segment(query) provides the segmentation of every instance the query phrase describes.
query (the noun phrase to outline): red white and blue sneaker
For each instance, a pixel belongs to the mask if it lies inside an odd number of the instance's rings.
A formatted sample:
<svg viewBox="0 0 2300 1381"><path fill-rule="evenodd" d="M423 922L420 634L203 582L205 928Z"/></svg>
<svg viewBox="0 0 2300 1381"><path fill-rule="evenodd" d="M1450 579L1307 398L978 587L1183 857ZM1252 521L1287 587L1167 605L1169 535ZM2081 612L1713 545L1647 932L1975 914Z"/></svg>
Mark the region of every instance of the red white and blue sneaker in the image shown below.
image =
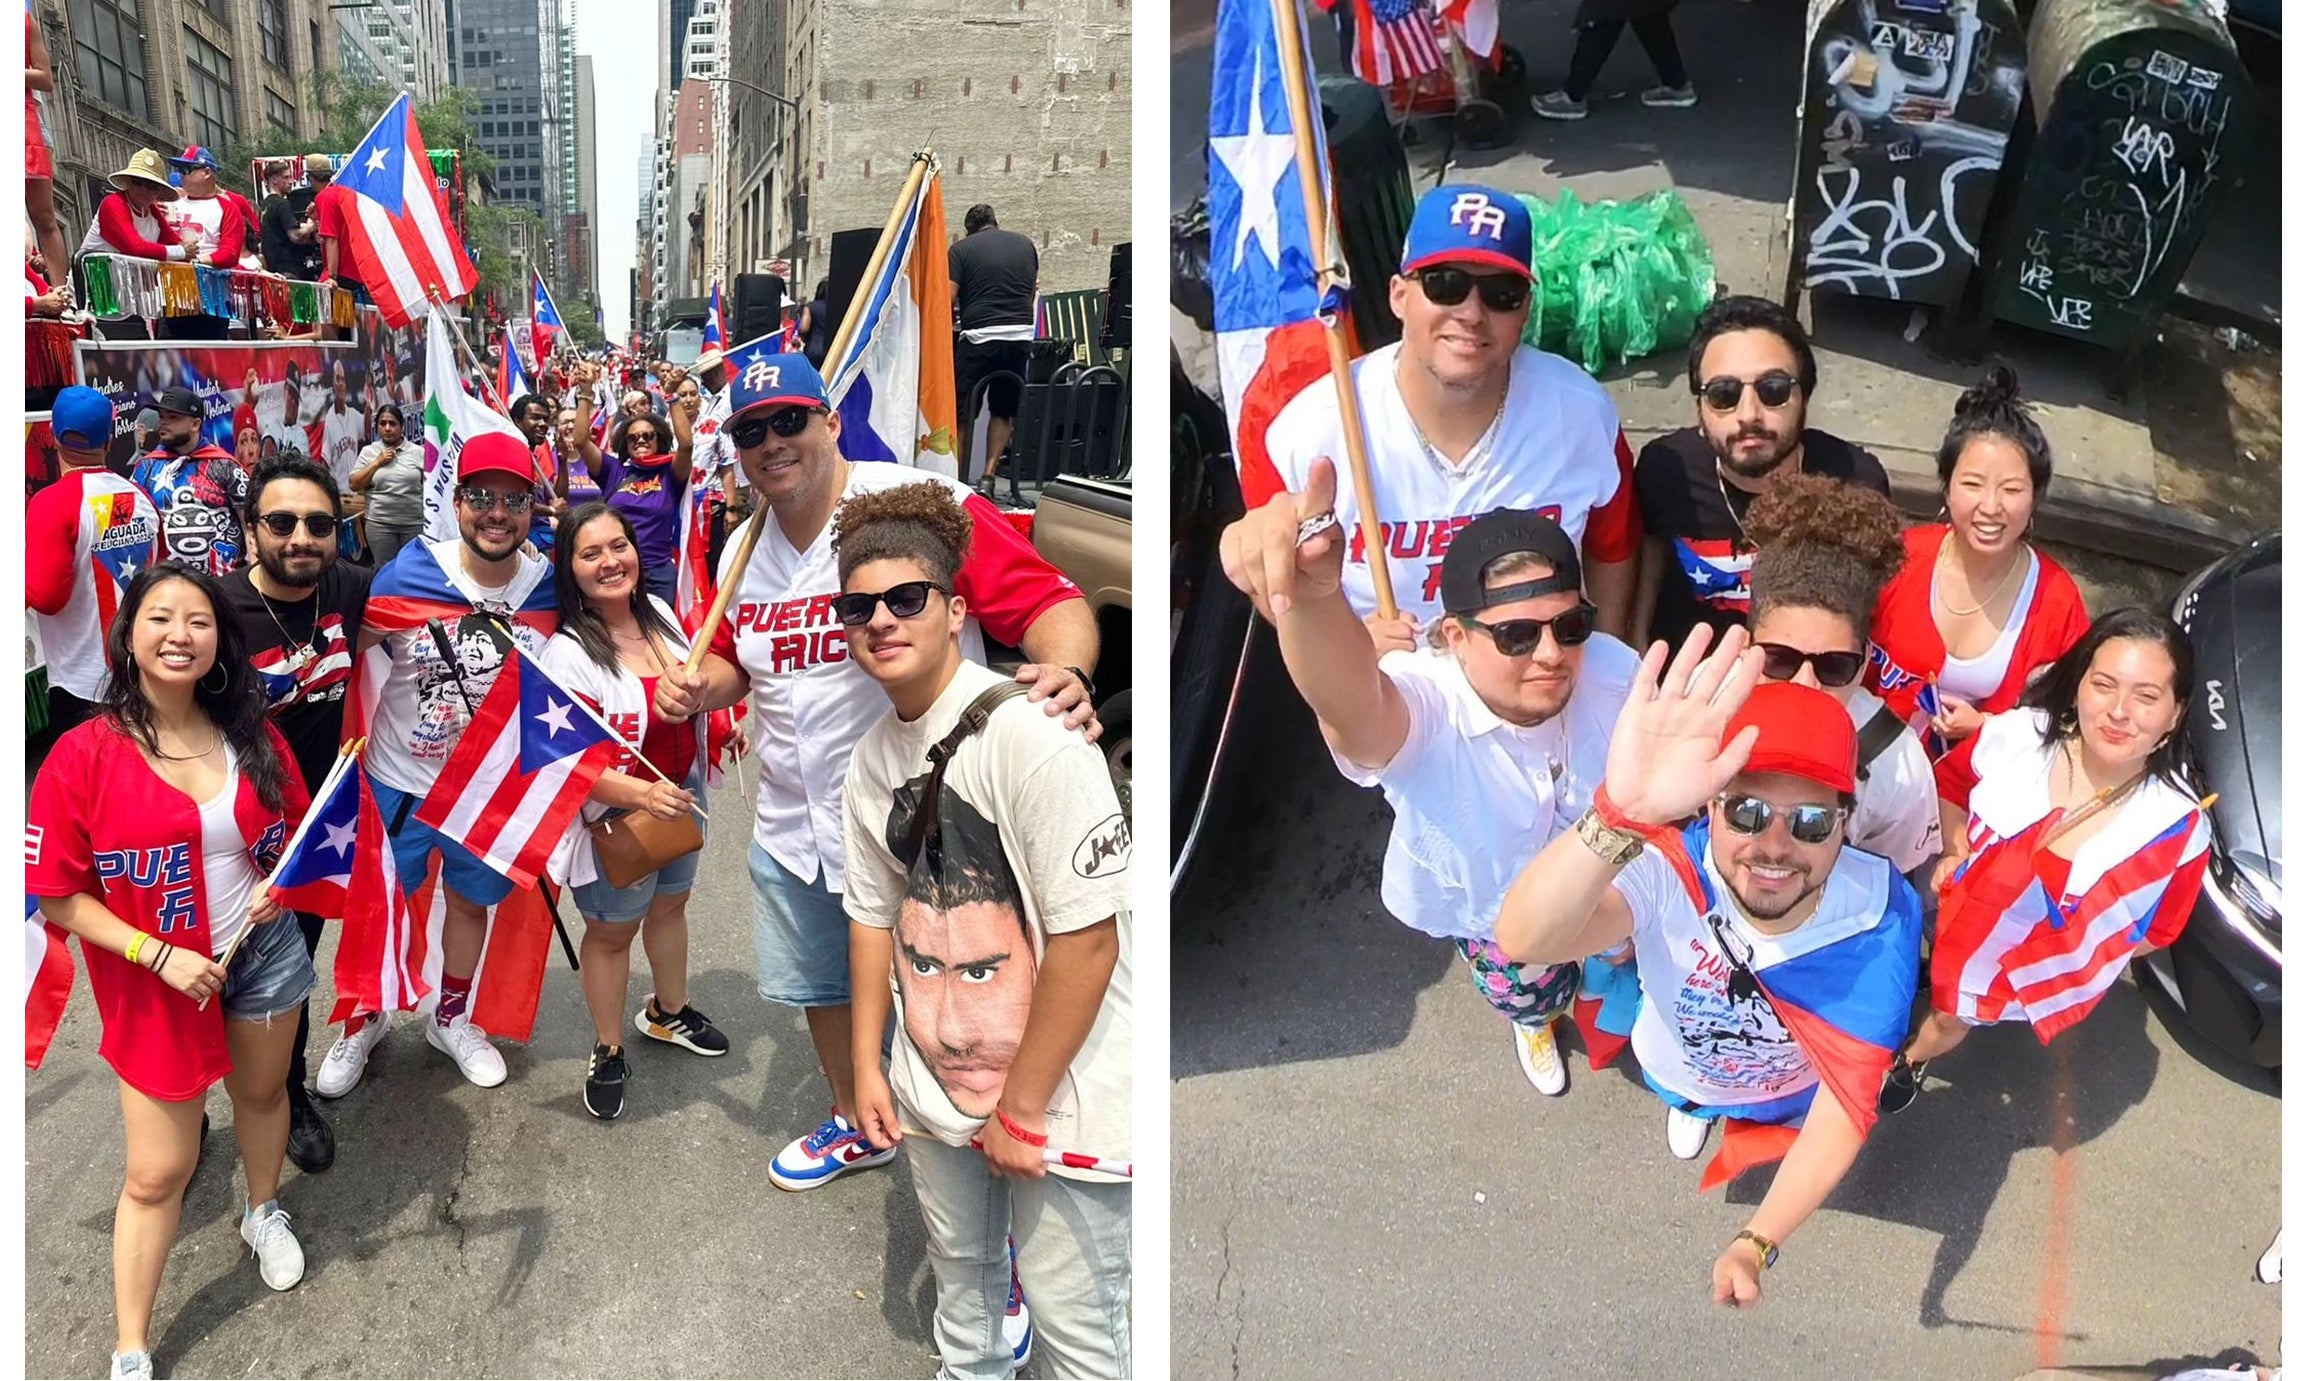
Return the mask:
<svg viewBox="0 0 2300 1381"><path fill-rule="evenodd" d="M1024 1298L1018 1272L1015 1245L1010 1235L1007 1242L1010 1261L1010 1289L1003 1325L1003 1340L1011 1350L1017 1370L1028 1363L1034 1344L1034 1330L1029 1309Z"/></svg>
<svg viewBox="0 0 2300 1381"><path fill-rule="evenodd" d="M823 1186L847 1171L883 1165L897 1155L898 1147L875 1147L836 1113L808 1135L795 1140L773 1159L768 1168L769 1181L785 1191L801 1191Z"/></svg>

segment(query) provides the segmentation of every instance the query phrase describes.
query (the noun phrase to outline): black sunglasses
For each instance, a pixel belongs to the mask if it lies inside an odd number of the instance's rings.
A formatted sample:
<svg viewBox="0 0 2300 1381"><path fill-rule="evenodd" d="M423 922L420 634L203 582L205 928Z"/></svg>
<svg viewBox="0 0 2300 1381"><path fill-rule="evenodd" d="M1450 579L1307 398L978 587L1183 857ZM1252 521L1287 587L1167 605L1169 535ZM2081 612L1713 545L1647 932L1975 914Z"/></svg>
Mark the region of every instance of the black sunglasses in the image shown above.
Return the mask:
<svg viewBox="0 0 2300 1381"><path fill-rule="evenodd" d="M1717 798L1727 827L1739 835L1753 837L1764 834L1777 816L1786 821L1791 838L1799 843L1815 845L1827 842L1839 829L1846 813L1843 807L1807 804L1790 807L1779 806L1757 797L1729 792Z"/></svg>
<svg viewBox="0 0 2300 1381"><path fill-rule="evenodd" d="M897 620L917 617L926 608L931 592L951 593L947 588L935 582L921 580L900 583L878 593L843 593L832 600L832 610L844 627L859 627L869 623L881 602Z"/></svg>
<svg viewBox="0 0 2300 1381"><path fill-rule="evenodd" d="M786 407L762 416L746 415L726 427L727 436L739 447L749 448L762 444L770 432L785 438L795 438L807 429L817 410L809 407Z"/></svg>
<svg viewBox="0 0 2300 1381"><path fill-rule="evenodd" d="M1434 305L1451 307L1463 303L1474 287L1487 309L1499 313L1509 313L1524 309L1530 297L1531 283L1525 276L1512 274L1474 274L1459 268L1440 266L1420 270L1411 276L1420 283L1424 294Z"/></svg>
<svg viewBox="0 0 2300 1381"><path fill-rule="evenodd" d="M300 514L300 522L309 535L316 538L327 538L336 531L339 520L330 514L316 513ZM299 522L299 515L285 512L271 512L259 516L259 521L275 536L283 538L293 534Z"/></svg>
<svg viewBox="0 0 2300 1381"><path fill-rule="evenodd" d="M626 445L635 446L643 443L651 447L657 445L660 440L659 435L651 430L645 433L633 431L625 434Z"/></svg>
<svg viewBox="0 0 2300 1381"><path fill-rule="evenodd" d="M1840 650L1814 653L1782 644L1762 642L1755 645L1764 653L1763 673L1766 678L1776 681L1792 681L1804 665L1811 664L1817 680L1822 686L1843 687L1851 684L1862 674L1866 661L1865 653Z"/></svg>
<svg viewBox="0 0 2300 1381"><path fill-rule="evenodd" d="M1718 412L1729 412L1738 407L1745 386L1753 386L1762 406L1776 409L1785 406L1794 395L1799 385L1795 376L1781 371L1770 371L1746 385L1743 380L1730 376L1718 376L1705 381L1694 390L1710 410Z"/></svg>
<svg viewBox="0 0 2300 1381"><path fill-rule="evenodd" d="M1485 631L1492 637L1497 651L1505 656L1514 657L1530 654L1540 647L1545 630L1553 634L1561 648L1577 646L1586 642L1595 631L1595 607L1585 602L1548 620L1526 618L1506 620L1489 625L1468 614L1456 615L1467 626Z"/></svg>
<svg viewBox="0 0 2300 1381"><path fill-rule="evenodd" d="M528 492L501 494L484 488L468 486L458 486L457 493L461 501L478 513L485 514L500 506L508 513L515 515L527 512L533 503L533 494Z"/></svg>

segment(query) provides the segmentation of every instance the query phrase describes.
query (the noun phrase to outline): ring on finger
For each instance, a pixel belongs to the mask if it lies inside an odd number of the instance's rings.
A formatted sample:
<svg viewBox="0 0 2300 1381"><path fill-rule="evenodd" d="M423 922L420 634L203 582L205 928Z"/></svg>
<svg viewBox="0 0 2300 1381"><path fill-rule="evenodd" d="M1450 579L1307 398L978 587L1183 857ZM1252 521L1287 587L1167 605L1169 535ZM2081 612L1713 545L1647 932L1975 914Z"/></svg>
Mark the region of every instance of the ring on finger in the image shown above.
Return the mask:
<svg viewBox="0 0 2300 1381"><path fill-rule="evenodd" d="M1298 527L1296 539L1296 546L1305 545L1316 537L1339 526L1339 521L1332 509L1303 521Z"/></svg>

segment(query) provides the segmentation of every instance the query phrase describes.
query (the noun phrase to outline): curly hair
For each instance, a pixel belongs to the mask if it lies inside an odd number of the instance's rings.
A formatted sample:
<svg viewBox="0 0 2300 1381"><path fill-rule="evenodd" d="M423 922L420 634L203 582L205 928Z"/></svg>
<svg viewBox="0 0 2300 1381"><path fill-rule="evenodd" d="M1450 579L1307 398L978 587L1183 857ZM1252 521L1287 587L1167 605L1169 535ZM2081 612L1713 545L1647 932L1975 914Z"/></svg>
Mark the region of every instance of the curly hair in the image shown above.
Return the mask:
<svg viewBox="0 0 2300 1381"><path fill-rule="evenodd" d="M1867 640L1879 592L1904 563L1901 517L1889 499L1875 492L1822 476L1798 474L1782 477L1751 505L1743 530L1759 550L1750 568L1751 625L1775 608L1818 608L1847 619L1859 638Z"/></svg>
<svg viewBox="0 0 2300 1381"><path fill-rule="evenodd" d="M1969 442L1984 436L1996 436L2018 447L2024 453L2037 499L2041 500L2052 477L2052 458L2049 442L2020 390L2016 373L2005 365L1996 365L1985 371L1980 381L1960 395L1948 430L1935 459L1943 488L1947 487Z"/></svg>
<svg viewBox="0 0 2300 1381"><path fill-rule="evenodd" d="M941 484L928 482L904 484L843 500L833 519L833 537L842 587L857 567L873 561L893 559L914 561L945 587L952 584L970 546L973 522L960 501Z"/></svg>

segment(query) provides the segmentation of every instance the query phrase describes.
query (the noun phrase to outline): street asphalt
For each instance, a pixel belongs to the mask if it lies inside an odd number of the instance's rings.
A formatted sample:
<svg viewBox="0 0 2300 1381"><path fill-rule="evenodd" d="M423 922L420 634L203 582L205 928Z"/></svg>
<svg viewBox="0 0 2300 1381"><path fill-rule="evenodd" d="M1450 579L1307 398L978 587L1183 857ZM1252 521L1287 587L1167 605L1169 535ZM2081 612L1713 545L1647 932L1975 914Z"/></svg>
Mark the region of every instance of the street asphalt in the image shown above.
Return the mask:
<svg viewBox="0 0 2300 1381"><path fill-rule="evenodd" d="M1178 1377L1392 1377L1420 1374L1699 1378L1752 1376L2009 1381L2041 1366L2132 1366L2155 1379L2201 1359L2277 1359L2281 1291L2249 1280L2280 1219L2278 1086L2190 1047L2129 982L2048 1051L2022 1027L1976 1033L1906 1114L1883 1121L1847 1180L1784 1251L1760 1311L1742 1317L1709 1304L1709 1267L1770 1183L1764 1170L1719 1193L1698 1194L1699 1166L1670 1158L1661 1104L1621 1068L1593 1074L1570 1036L1571 1091L1544 1099L1519 1074L1505 1025L1472 989L1454 949L1391 920L1377 900L1387 807L1339 779L1306 716L1272 681L1270 659L1250 686L1241 757L1224 772L1235 801L1209 831L1213 852L1174 908L1174 1374ZM2067 1154L2052 1149L2056 1088L2066 1096Z"/></svg>
<svg viewBox="0 0 2300 1381"><path fill-rule="evenodd" d="M629 1108L612 1124L591 1118L581 1100L592 1031L576 978L554 951L533 1045L505 1047L510 1079L493 1091L471 1087L413 1025L394 1029L349 1097L325 1106L339 1139L336 1164L318 1176L289 1170L281 1193L310 1263L305 1281L284 1295L265 1289L236 1231L242 1192L228 1100L219 1086L209 1100L214 1123L157 1304L152 1339L161 1376L929 1377L937 1370L930 1335L932 1284L906 1159L800 1195L776 1190L764 1176L769 1158L824 1117L829 1101L801 1016L757 997L750 934L749 807L731 788L712 798L713 829L691 907L692 999L732 1040L728 1056L709 1060L631 1034ZM83 972L45 1067L27 1076L25 1372L33 1376L102 1376L113 1340L110 1230L125 1163L116 1079L95 1053L99 1024ZM332 1003L333 932L320 949L319 1015ZM637 945L626 1020L653 987ZM315 1072L335 1032L319 1026L309 1052Z"/></svg>

